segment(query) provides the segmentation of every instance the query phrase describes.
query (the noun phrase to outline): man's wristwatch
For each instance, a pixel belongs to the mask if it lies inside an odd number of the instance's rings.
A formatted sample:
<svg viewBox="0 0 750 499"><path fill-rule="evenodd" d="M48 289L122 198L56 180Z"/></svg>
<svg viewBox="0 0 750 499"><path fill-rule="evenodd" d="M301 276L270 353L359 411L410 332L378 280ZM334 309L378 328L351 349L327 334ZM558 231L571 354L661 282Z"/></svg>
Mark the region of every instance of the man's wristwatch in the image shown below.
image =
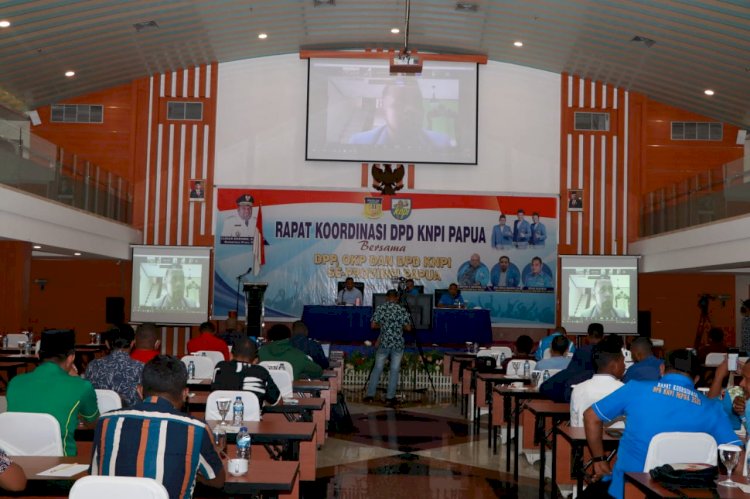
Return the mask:
<svg viewBox="0 0 750 499"><path fill-rule="evenodd" d="M591 462L594 463L607 461L608 457L606 456L599 456L597 457L592 457Z"/></svg>

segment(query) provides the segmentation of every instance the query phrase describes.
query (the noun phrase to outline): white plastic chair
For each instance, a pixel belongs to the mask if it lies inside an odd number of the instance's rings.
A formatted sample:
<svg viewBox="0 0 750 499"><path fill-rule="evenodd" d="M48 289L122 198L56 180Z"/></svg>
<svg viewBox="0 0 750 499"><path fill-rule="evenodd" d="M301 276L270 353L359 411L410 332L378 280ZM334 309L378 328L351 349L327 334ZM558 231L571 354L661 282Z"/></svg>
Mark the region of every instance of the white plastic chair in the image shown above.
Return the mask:
<svg viewBox="0 0 750 499"><path fill-rule="evenodd" d="M221 352L215 351L202 350L195 352L190 355L199 356L203 356L207 357L211 359L213 363L213 368L220 362L225 360L224 356Z"/></svg>
<svg viewBox="0 0 750 499"><path fill-rule="evenodd" d="M523 367L526 360L524 359L512 359L508 364L506 370L506 374L513 375L517 374L514 368L514 365L518 364L518 375L523 375ZM536 364L536 360L528 360L530 367L530 371L534 371Z"/></svg>
<svg viewBox="0 0 750 499"><path fill-rule="evenodd" d="M133 498L146 499L169 499L169 494L163 484L151 478L139 477L109 476L86 476L76 481L70 491L69 499L100 499L105 497L109 499L129 499Z"/></svg>
<svg viewBox="0 0 750 499"><path fill-rule="evenodd" d="M18 348L18 342L24 342L28 341L27 335L22 333L9 333L5 336L8 338L8 348Z"/></svg>
<svg viewBox="0 0 750 499"><path fill-rule="evenodd" d="M691 432L664 432L656 435L652 438L648 449L643 471L648 472L652 469L663 464L686 463L704 463L716 466L718 449L717 444L713 437L707 433Z"/></svg>
<svg viewBox="0 0 750 499"><path fill-rule="evenodd" d="M100 415L114 410L122 408L122 400L119 394L113 390L101 389L96 389L97 402Z"/></svg>
<svg viewBox="0 0 750 499"><path fill-rule="evenodd" d="M705 361L705 365L708 367L715 367L720 365L727 357L727 353L721 353L713 352L708 354Z"/></svg>
<svg viewBox="0 0 750 499"><path fill-rule="evenodd" d="M190 361L193 361L195 368L195 378L204 379L213 379L214 363L208 356L202 356L188 355L181 358L181 360L187 367Z"/></svg>
<svg viewBox="0 0 750 499"><path fill-rule="evenodd" d="M492 346L489 350L496 352L497 352L498 359L503 352L505 354L505 358L508 359L512 357L513 355L511 348L504 346Z"/></svg>
<svg viewBox="0 0 750 499"><path fill-rule="evenodd" d="M207 399L205 415L205 420L220 420L221 418L216 402L218 399L225 398L231 399L233 403L237 396L240 396L244 405L244 412L243 419L246 421L261 421L261 413L258 398L254 393L247 391L217 390L210 393ZM227 421L231 421L232 415L232 410L230 406L230 411L227 416Z"/></svg>
<svg viewBox="0 0 750 499"><path fill-rule="evenodd" d="M539 376L538 377L536 387L540 386L544 381L543 376L544 378L544 371L546 371L549 373L549 377L553 376L561 371L560 369L545 369L547 370L536 371L534 372L539 372Z"/></svg>
<svg viewBox="0 0 750 499"><path fill-rule="evenodd" d="M283 361L266 361L258 363L268 370L274 382L277 386L280 392L282 397L291 397L293 394L293 373L290 363Z"/></svg>
<svg viewBox="0 0 750 499"><path fill-rule="evenodd" d="M0 446L8 455L31 456L63 456L63 448L60 425L54 417L48 414L38 413L12 412L0 413Z"/></svg>

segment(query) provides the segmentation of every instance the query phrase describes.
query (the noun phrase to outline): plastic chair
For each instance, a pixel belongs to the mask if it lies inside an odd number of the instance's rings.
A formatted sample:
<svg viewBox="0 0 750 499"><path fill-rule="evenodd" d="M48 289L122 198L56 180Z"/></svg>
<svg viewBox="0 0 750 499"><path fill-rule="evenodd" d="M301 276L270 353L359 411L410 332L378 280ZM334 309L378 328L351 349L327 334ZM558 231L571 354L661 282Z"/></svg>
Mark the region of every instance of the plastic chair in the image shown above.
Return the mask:
<svg viewBox="0 0 750 499"><path fill-rule="evenodd" d="M713 352L708 354L705 361L705 365L708 367L715 367L720 365L727 357L727 353L721 353Z"/></svg>
<svg viewBox="0 0 750 499"><path fill-rule="evenodd" d="M130 499L136 497L140 499L169 499L169 494L163 484L151 478L139 477L107 476L86 476L76 481L70 491L69 499L98 499L106 497L108 499Z"/></svg>
<svg viewBox="0 0 750 499"><path fill-rule="evenodd" d="M516 363L518 366L518 374L521 375L523 374L523 368L524 364L527 360L523 359L514 359L509 362L506 369L506 373L516 375L516 370L513 368ZM529 359L528 361L530 366L530 371L534 370L536 365L536 361Z"/></svg>
<svg viewBox="0 0 750 499"><path fill-rule="evenodd" d="M291 397L293 394L293 373L288 362L280 361L266 361L258 363L268 370L274 382L277 386L280 392L282 397ZM288 370L284 364L288 365L289 369Z"/></svg>
<svg viewBox="0 0 750 499"><path fill-rule="evenodd" d="M292 379L294 379L294 370L292 366L289 362L285 361L279 361L276 360L272 361L263 361L258 364L265 367L270 372L274 370L283 370L287 372L291 375Z"/></svg>
<svg viewBox="0 0 750 499"><path fill-rule="evenodd" d="M490 347L491 352L492 351L497 352L498 357L499 359L500 354L503 353L505 354L505 358L508 359L512 357L513 355L511 348L504 346L494 346Z"/></svg>
<svg viewBox="0 0 750 499"><path fill-rule="evenodd" d="M205 415L205 420L221 420L221 416L218 410L216 401L221 398L229 398L234 402L237 396L240 396L244 405L244 410L243 421L261 421L261 413L258 398L255 394L249 391L217 390L210 393L207 399ZM230 411L227 416L227 421L231 421L232 417L232 409L230 406Z"/></svg>
<svg viewBox="0 0 750 499"><path fill-rule="evenodd" d="M187 367L190 361L193 361L195 368L195 378L204 379L213 379L214 368L215 366L213 361L207 356L185 355L181 360Z"/></svg>
<svg viewBox="0 0 750 499"><path fill-rule="evenodd" d="M686 463L704 463L716 466L718 449L717 444L713 437L707 433L691 432L664 432L656 435L652 438L648 449L643 471L648 472L652 469L663 464Z"/></svg>
<svg viewBox="0 0 750 499"><path fill-rule="evenodd" d="M9 333L5 336L8 338L8 348L15 349L13 348L18 348L18 342L24 342L28 341L27 335L22 333Z"/></svg>
<svg viewBox="0 0 750 499"><path fill-rule="evenodd" d="M122 408L122 400L119 394L113 390L101 389L96 389L97 402L100 415L114 410Z"/></svg>
<svg viewBox="0 0 750 499"><path fill-rule="evenodd" d="M57 420L50 414L17 412L5 412L0 414L0 446L8 455L31 456L63 456L63 447L60 426Z"/></svg>
<svg viewBox="0 0 750 499"><path fill-rule="evenodd" d="M198 351L191 354L191 355L196 356L203 356L207 357L211 359L213 363L213 368L220 362L224 360L224 356L221 352L215 351L211 351L201 350L203 351Z"/></svg>

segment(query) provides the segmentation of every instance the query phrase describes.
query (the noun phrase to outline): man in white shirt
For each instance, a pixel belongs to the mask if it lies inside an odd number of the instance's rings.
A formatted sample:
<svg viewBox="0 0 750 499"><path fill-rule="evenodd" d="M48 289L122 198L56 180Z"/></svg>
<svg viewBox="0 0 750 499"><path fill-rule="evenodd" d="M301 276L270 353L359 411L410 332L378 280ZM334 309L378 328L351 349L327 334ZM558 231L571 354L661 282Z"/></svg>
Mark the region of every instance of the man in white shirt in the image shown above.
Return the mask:
<svg viewBox="0 0 750 499"><path fill-rule="evenodd" d="M590 406L620 388L623 384L620 380L624 374L625 368L624 356L621 349L621 344L615 336L611 335L598 343L594 348L593 357L597 370L593 377L588 380L573 386L570 404L570 426L579 427L584 427L583 414Z"/></svg>
<svg viewBox="0 0 750 499"><path fill-rule="evenodd" d="M350 277L346 277L344 288L338 292L336 303L339 305L361 305L363 299L362 292L354 286L354 280Z"/></svg>

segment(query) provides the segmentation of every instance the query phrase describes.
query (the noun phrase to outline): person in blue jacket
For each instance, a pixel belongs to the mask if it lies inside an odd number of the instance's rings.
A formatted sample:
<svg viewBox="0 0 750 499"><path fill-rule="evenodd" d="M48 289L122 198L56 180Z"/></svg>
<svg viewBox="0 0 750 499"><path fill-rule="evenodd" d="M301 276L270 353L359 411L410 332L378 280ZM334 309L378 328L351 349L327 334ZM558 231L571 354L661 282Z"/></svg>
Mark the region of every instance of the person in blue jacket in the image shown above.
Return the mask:
<svg viewBox="0 0 750 499"><path fill-rule="evenodd" d="M512 264L508 256L504 255L499 258L498 264L492 267L490 275L491 284L493 288L519 288L521 281L520 272L516 265Z"/></svg>
<svg viewBox="0 0 750 499"><path fill-rule="evenodd" d="M547 233L545 225L539 221L540 217L539 212L534 212L532 216L532 224L530 225L531 231L531 237L530 244L533 246L541 247L545 246L545 242L547 238Z"/></svg>
<svg viewBox="0 0 750 499"><path fill-rule="evenodd" d="M491 244L494 249L501 249L508 248L513 246L513 230L510 226L506 225L506 216L502 213L499 217L499 224L494 226L492 232Z"/></svg>

